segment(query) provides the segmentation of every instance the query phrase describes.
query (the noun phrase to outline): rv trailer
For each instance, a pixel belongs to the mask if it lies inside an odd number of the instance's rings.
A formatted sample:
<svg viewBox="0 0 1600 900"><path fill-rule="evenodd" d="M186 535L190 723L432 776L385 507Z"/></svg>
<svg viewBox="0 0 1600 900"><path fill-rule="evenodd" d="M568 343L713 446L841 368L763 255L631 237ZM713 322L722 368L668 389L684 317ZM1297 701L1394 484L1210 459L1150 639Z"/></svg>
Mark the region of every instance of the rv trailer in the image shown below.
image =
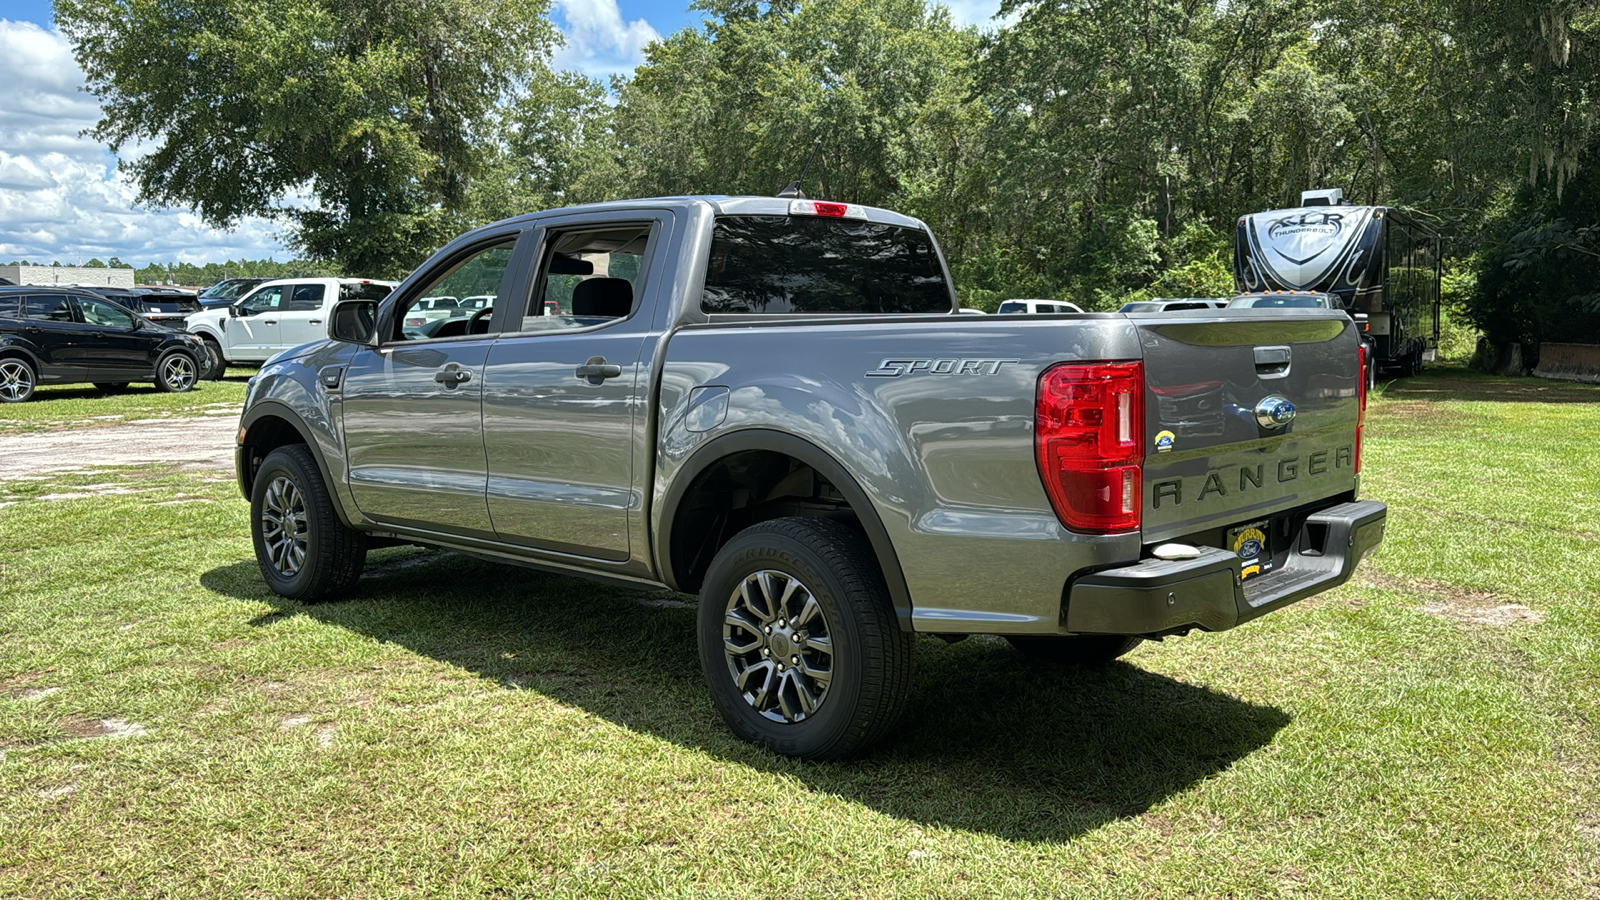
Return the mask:
<svg viewBox="0 0 1600 900"><path fill-rule="evenodd" d="M1244 215L1237 221L1234 271L1237 290L1242 293L1276 290L1319 291L1330 293L1353 318L1362 319L1374 369L1394 375L1417 374L1424 360L1433 360L1438 345L1441 268L1440 238L1436 232L1392 206L1353 206L1344 201L1341 189L1303 192L1301 207Z"/></svg>

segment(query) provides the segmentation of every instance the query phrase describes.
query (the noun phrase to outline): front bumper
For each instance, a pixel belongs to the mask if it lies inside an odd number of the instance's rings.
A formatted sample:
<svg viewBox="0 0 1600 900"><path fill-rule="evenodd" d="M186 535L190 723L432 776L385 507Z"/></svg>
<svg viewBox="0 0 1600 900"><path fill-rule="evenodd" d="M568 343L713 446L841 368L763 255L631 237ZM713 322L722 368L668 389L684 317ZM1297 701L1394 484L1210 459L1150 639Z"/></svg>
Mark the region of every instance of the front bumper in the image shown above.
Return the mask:
<svg viewBox="0 0 1600 900"><path fill-rule="evenodd" d="M1344 583L1352 576L1360 560L1383 540L1387 506L1377 501L1354 501L1333 506L1310 515L1302 524L1284 564L1271 573L1243 582L1239 581L1239 560L1233 553L1215 548L1202 548L1199 558L1180 561L1146 560L1134 565L1097 572L1074 581L1067 599L1066 629L1075 633L1133 634L1156 635L1193 627L1219 632Z"/></svg>

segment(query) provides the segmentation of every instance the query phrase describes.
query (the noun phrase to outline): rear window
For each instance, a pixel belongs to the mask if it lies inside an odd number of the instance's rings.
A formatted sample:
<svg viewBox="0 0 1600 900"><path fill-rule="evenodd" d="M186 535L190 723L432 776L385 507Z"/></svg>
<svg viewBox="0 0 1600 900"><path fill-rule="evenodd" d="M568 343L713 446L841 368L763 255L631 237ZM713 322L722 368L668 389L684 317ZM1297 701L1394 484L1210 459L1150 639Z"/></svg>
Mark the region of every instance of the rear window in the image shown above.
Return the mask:
<svg viewBox="0 0 1600 900"><path fill-rule="evenodd" d="M340 288L340 300L383 300L392 290L391 285L368 282L359 282L357 283L341 283Z"/></svg>
<svg viewBox="0 0 1600 900"><path fill-rule="evenodd" d="M786 313L950 313L955 307L938 255L928 234L920 229L856 221L797 216L725 216L716 220L701 307L707 313L781 314Z"/></svg>
<svg viewBox="0 0 1600 900"><path fill-rule="evenodd" d="M1007 313L1027 313L1027 304L1022 302L1012 301L1008 301L1001 304L998 308L997 312L1002 314Z"/></svg>
<svg viewBox="0 0 1600 900"><path fill-rule="evenodd" d="M185 298L168 298L146 297L143 301L144 308L148 311L170 313L198 310L200 306L198 301Z"/></svg>

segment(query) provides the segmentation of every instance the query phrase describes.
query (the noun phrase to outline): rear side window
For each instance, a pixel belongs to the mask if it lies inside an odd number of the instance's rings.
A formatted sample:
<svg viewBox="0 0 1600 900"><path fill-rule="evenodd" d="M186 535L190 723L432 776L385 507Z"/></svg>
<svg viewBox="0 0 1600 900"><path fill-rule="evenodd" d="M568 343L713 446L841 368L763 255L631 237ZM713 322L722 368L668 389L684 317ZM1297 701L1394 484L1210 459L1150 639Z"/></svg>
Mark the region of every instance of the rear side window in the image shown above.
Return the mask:
<svg viewBox="0 0 1600 900"><path fill-rule="evenodd" d="M382 300L392 292L392 285L369 282L358 282L356 283L341 283L340 288L340 300Z"/></svg>
<svg viewBox="0 0 1600 900"><path fill-rule="evenodd" d="M21 295L12 293L0 293L0 318L21 318Z"/></svg>
<svg viewBox="0 0 1600 900"><path fill-rule="evenodd" d="M797 216L724 216L716 220L701 307L706 313L857 313L861 314L950 313L956 306L929 234L919 229L857 221Z"/></svg>
<svg viewBox="0 0 1600 900"><path fill-rule="evenodd" d="M1001 304L998 308L997 312L1001 314L1010 313L1027 313L1027 304L1023 302L1013 301L1008 301Z"/></svg>
<svg viewBox="0 0 1600 900"><path fill-rule="evenodd" d="M72 322L73 318L69 301L67 295L56 295L33 294L25 297L26 318L63 322Z"/></svg>
<svg viewBox="0 0 1600 900"><path fill-rule="evenodd" d="M325 293L325 286L320 284L294 285L289 302L282 307L282 311L315 311L321 308Z"/></svg>

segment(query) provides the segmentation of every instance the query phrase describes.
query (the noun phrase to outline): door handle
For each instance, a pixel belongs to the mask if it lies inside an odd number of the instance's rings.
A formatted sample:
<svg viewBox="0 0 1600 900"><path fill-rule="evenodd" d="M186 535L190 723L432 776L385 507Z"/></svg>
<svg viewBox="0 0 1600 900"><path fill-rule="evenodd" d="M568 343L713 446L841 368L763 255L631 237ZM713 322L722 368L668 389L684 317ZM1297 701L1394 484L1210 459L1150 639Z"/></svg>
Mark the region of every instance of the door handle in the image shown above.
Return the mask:
<svg viewBox="0 0 1600 900"><path fill-rule="evenodd" d="M323 323L323 319L310 319L307 324L314 325L319 325Z"/></svg>
<svg viewBox="0 0 1600 900"><path fill-rule="evenodd" d="M269 325L273 325L278 324L277 320L263 320L263 324Z"/></svg>
<svg viewBox="0 0 1600 900"><path fill-rule="evenodd" d="M434 379L437 383L443 384L447 387L453 388L463 383L470 381L472 376L469 370L461 369L457 363L451 363L436 371Z"/></svg>
<svg viewBox="0 0 1600 900"><path fill-rule="evenodd" d="M587 379L591 385L601 385L606 378L621 377L622 369L620 365L612 364L607 364L604 357L597 356L591 358L584 364L577 367L576 372L577 377Z"/></svg>

